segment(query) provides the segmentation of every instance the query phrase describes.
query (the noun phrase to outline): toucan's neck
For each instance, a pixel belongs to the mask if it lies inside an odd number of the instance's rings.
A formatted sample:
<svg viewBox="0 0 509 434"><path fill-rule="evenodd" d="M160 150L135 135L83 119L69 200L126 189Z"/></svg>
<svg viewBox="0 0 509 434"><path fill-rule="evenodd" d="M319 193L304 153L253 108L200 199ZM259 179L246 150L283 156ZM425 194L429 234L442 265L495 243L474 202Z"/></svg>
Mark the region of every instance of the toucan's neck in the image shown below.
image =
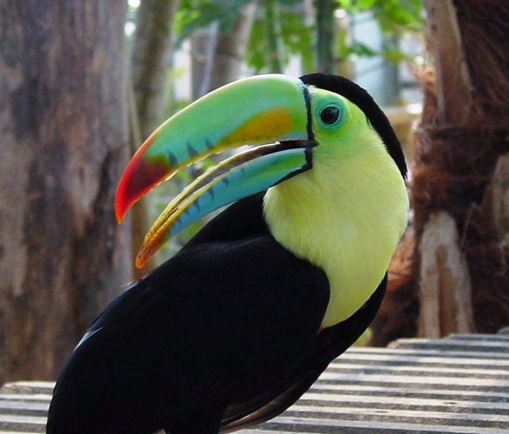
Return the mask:
<svg viewBox="0 0 509 434"><path fill-rule="evenodd" d="M269 228L275 239L297 256L308 260L325 271L330 283L331 291L328 307L322 323L322 327L329 327L347 319L367 301L382 280L407 222L408 199L403 179L397 167L377 136L370 136L365 139L372 142L353 153L330 155L322 154L315 159L312 169L270 189L264 197L264 212Z"/></svg>

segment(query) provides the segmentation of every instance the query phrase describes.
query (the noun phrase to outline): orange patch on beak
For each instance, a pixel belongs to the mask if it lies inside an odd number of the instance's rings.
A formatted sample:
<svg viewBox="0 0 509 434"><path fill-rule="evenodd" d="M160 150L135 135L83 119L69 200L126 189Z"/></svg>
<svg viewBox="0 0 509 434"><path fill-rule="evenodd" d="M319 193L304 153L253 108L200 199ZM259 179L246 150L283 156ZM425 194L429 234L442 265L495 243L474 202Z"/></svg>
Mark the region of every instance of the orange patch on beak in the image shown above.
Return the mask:
<svg viewBox="0 0 509 434"><path fill-rule="evenodd" d="M290 132L294 127L292 118L286 109L280 108L276 108L265 112L253 118L232 133L221 141L221 146L228 146L233 144L242 143L249 144L254 142L259 143L265 142L268 138L280 136L284 136Z"/></svg>

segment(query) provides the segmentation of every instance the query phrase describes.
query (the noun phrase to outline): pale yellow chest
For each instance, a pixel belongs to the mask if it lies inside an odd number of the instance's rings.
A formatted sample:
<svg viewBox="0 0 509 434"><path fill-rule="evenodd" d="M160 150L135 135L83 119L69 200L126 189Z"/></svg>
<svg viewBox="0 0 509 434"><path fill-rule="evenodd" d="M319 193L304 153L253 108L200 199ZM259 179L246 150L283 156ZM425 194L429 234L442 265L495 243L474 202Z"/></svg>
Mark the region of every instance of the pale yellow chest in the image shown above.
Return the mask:
<svg viewBox="0 0 509 434"><path fill-rule="evenodd" d="M330 283L330 299L321 327L330 327L350 317L368 300L384 277L390 261L406 225L408 210L408 199L404 182L397 168L386 152L376 150L337 161L316 161L313 169L270 189L264 197L265 218L275 239L299 257L304 258L325 271Z"/></svg>

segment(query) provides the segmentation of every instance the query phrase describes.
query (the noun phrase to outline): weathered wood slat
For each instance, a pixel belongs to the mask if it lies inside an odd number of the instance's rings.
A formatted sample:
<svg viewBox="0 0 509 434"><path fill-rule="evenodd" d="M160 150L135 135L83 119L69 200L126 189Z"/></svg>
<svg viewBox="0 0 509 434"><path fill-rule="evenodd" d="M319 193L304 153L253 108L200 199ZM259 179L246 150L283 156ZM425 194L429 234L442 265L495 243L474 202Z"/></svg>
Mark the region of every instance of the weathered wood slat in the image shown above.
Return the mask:
<svg viewBox="0 0 509 434"><path fill-rule="evenodd" d="M336 433L393 434L413 433L476 434L496 434L509 433L509 335L454 335L442 340L402 339L394 344L395 348L362 348L350 350L331 364L329 368L303 397L282 415L258 427L241 431L242 434ZM43 433L45 428L45 418L51 397L53 382L22 382L6 385L0 392L0 434Z"/></svg>
<svg viewBox="0 0 509 434"><path fill-rule="evenodd" d="M370 348L356 349L356 351L369 352L373 354L388 355L394 355L398 356L403 355L414 355L417 357L430 357L434 356L439 357L446 357L452 360L459 357L464 358L484 359L489 360L503 360L507 361L509 358L508 354L497 352L491 352L487 349L480 351L474 351L470 349L462 351L451 350L449 347L446 352L442 349L418 348L406 348L398 343L403 340L403 339L392 342L388 348ZM346 355L346 353L341 356L339 360ZM398 349L396 353L392 350Z"/></svg>
<svg viewBox="0 0 509 434"><path fill-rule="evenodd" d="M435 349L443 351L483 351L496 352L509 355L509 343L501 342L493 342L484 340L444 339L439 340L427 339L400 339L391 344L391 348L423 349Z"/></svg>
<svg viewBox="0 0 509 434"><path fill-rule="evenodd" d="M480 402L473 400L448 400L433 398L411 398L404 396L361 396L337 394L330 393L325 397L322 395L311 392L300 400L301 405L332 406L337 404L359 407L385 409L413 409L427 411L440 411L459 412L466 411L474 413L509 415L509 402Z"/></svg>
<svg viewBox="0 0 509 434"><path fill-rule="evenodd" d="M424 422L435 422L436 424L455 425L471 425L478 426L504 428L509 430L509 416L496 415L490 414L476 414L460 412L450 413L447 412L397 409L370 409L366 412L366 408L337 406L305 406L297 403L284 414L288 417L322 418L333 420L340 424L342 420L359 420L375 422L373 426L378 422L387 422L414 423L417 418Z"/></svg>
<svg viewBox="0 0 509 434"><path fill-rule="evenodd" d="M376 386L365 382L358 384L326 384L316 383L310 390L310 392L327 394L340 393L349 395L370 396L383 396L396 397L400 396L410 398L431 398L447 400L475 400L478 402L509 402L509 394L490 391L489 392L479 391L463 390L460 395L457 391L449 389L433 389L425 387L404 387L396 386L392 387L382 386Z"/></svg>
<svg viewBox="0 0 509 434"><path fill-rule="evenodd" d="M49 403L38 403L23 401L10 401L0 400L0 409L1 413L5 415L10 414L14 414L30 416L35 416L46 417L47 411L48 411Z"/></svg>
<svg viewBox="0 0 509 434"><path fill-rule="evenodd" d="M19 415L10 415L0 414L0 427L2 434L6 430L14 431L17 430L23 432L31 432L40 433L45 431L46 417L25 416Z"/></svg>
<svg viewBox="0 0 509 434"><path fill-rule="evenodd" d="M402 375L394 376L379 374L369 376L369 380L370 384L387 386L396 385L403 385L415 387L420 387L425 386L431 388L442 388L446 386L452 390L483 390L488 391L493 390L495 391L509 393L509 376L506 380L492 379L462 378L456 378L432 376L418 376ZM326 371L320 378L320 382L325 384L346 383L354 384L359 382L366 381L367 377L361 374L343 374L333 373Z"/></svg>
<svg viewBox="0 0 509 434"><path fill-rule="evenodd" d="M281 417L265 424L263 428L255 430L244 430L241 434L272 434L275 432L288 434L291 433L319 433L364 434L408 434L412 433L425 434L435 434L439 433L448 434L507 434L507 430L498 428L466 427L461 427L453 426L404 423L380 422L375 425L369 421L352 421L346 420L339 426L335 420L321 418L319 419L307 419Z"/></svg>
<svg viewBox="0 0 509 434"><path fill-rule="evenodd" d="M359 349L359 350L347 352L330 365L333 366L344 363L359 363L395 366L411 366L448 367L452 366L457 367L461 367L489 369L505 369L509 370L509 358L496 359L467 357L461 356L454 354L455 357L435 355L433 353L418 351L413 351L403 352L403 350L389 352L373 351L369 351L372 349Z"/></svg>
<svg viewBox="0 0 509 434"><path fill-rule="evenodd" d="M365 374L384 374L407 375L432 376L467 377L475 376L477 378L498 379L496 378L505 379L509 373L508 369L493 369L489 370L483 369L472 369L462 366L457 366L444 368L440 367L424 367L404 366L400 365L396 366L378 365L359 365L351 363L338 363L329 367L328 372L339 372L345 374L351 373L355 374L361 371Z"/></svg>
<svg viewBox="0 0 509 434"><path fill-rule="evenodd" d="M452 334L444 339L465 340L489 341L494 342L509 343L509 334Z"/></svg>

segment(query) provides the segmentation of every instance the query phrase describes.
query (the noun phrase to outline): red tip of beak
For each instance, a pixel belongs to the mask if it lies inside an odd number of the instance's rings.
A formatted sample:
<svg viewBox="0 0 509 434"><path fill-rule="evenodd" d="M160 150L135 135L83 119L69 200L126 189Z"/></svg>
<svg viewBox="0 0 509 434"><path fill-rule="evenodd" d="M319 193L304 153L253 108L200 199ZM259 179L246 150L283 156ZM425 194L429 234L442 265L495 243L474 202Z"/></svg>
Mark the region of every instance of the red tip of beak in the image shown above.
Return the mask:
<svg viewBox="0 0 509 434"><path fill-rule="evenodd" d="M115 211L117 222L121 223L124 219L127 212L130 208L134 204L166 178L168 177L170 170L166 162L161 161L157 162L148 162L143 159L144 152L137 152L126 168L117 188L115 203Z"/></svg>

